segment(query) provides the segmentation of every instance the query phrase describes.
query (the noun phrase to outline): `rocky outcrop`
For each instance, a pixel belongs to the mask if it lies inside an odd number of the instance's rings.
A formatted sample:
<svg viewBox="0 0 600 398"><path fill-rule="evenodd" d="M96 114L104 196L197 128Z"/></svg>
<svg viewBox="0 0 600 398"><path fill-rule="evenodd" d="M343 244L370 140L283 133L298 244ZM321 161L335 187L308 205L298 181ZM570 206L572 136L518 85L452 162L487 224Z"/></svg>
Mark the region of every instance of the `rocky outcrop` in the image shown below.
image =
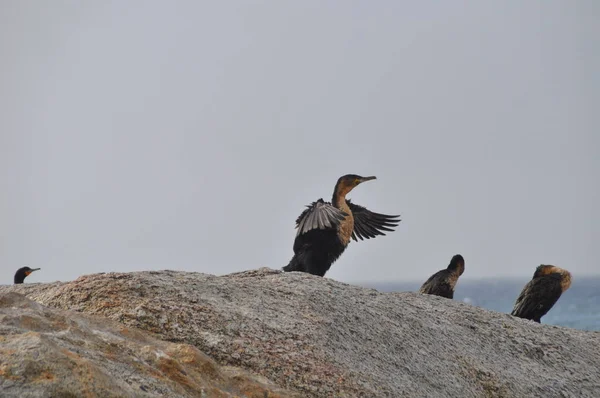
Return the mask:
<svg viewBox="0 0 600 398"><path fill-rule="evenodd" d="M190 344L223 365L240 367L308 397L600 397L600 334L534 323L443 298L412 293L383 293L301 273L281 273L267 268L223 276L167 271L120 274L116 273L89 275L68 283L0 287L0 292L17 291L45 305L103 316L131 327L146 330L169 342Z"/></svg>
<svg viewBox="0 0 600 398"><path fill-rule="evenodd" d="M222 368L206 355L190 345L165 342L150 336L146 333L103 318L44 307L17 293L0 294L0 394L1 398L52 397L252 397L258 398L300 396L276 387L263 378L250 375L245 371L234 368Z"/></svg>

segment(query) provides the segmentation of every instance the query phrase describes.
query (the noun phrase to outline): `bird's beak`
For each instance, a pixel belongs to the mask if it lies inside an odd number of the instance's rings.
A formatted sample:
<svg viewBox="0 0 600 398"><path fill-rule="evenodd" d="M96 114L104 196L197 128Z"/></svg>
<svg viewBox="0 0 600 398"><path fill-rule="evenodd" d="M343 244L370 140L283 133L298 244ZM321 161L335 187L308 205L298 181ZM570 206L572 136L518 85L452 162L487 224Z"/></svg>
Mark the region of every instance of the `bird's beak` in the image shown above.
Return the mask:
<svg viewBox="0 0 600 398"><path fill-rule="evenodd" d="M26 275L29 276L32 272L42 269L40 268L34 268L36 269L32 269L26 272Z"/></svg>
<svg viewBox="0 0 600 398"><path fill-rule="evenodd" d="M368 177L363 177L360 179L360 183L367 182L365 181L375 180L376 178L376 176L370 176Z"/></svg>

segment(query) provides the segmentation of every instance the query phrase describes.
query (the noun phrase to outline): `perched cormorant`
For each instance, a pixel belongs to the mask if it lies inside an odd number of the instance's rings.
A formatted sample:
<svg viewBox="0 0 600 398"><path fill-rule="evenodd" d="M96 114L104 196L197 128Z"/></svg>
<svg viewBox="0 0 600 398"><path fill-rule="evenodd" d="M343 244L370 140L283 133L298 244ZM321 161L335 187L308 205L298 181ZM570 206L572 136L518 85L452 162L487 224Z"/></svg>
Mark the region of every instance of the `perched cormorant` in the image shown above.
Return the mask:
<svg viewBox="0 0 600 398"><path fill-rule="evenodd" d="M14 276L14 284L21 284L23 283L25 278L35 271L36 271L41 269L39 268L32 269L26 266L21 268L17 270Z"/></svg>
<svg viewBox="0 0 600 398"><path fill-rule="evenodd" d="M455 286L459 277L463 274L465 267L464 258L459 254L453 256L450 263L447 268L439 271L432 275L420 288L419 292L423 294L428 294L435 295L451 299L453 299Z"/></svg>
<svg viewBox="0 0 600 398"><path fill-rule="evenodd" d="M350 240L366 239L373 238L379 235L385 235L382 231L393 231L392 227L396 227L400 221L399 216L392 216L372 212L361 206L352 203L344 197L354 188L361 183L376 179L376 177L363 177L349 173L339 178L335 186L331 203L324 202L322 198L311 204L300 214L296 221L297 232L293 247L294 255L288 265L283 267L283 271L300 271L320 276L324 276L331 266L345 250Z"/></svg>
<svg viewBox="0 0 600 398"><path fill-rule="evenodd" d="M525 286L516 301L511 315L531 320L540 323L542 317L550 310L560 297L571 285L571 275L567 270L551 265L541 265L537 267L532 279Z"/></svg>

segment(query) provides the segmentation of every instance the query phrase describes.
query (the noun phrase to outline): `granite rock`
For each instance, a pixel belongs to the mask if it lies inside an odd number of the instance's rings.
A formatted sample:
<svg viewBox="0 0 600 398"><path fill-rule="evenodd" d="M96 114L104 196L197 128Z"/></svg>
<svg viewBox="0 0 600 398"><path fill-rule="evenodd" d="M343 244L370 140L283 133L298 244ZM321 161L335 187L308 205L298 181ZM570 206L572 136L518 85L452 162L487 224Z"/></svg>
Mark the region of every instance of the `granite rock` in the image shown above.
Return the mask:
<svg viewBox="0 0 600 398"><path fill-rule="evenodd" d="M81 277L73 282L0 287L0 292L17 291L44 305L106 317L132 328L148 331L169 342L191 344L221 365L242 368L307 397L600 397L600 333L539 324L452 300L410 292L384 293L302 273L285 273L261 267L261 269L220 276L189 272L159 271L96 274Z"/></svg>

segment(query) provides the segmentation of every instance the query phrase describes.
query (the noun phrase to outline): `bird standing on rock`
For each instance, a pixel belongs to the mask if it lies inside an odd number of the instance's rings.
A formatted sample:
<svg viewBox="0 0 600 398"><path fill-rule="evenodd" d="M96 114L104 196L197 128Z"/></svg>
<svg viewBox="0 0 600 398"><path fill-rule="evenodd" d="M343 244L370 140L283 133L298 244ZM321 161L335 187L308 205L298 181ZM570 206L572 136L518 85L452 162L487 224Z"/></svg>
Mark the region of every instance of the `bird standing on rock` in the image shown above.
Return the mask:
<svg viewBox="0 0 600 398"><path fill-rule="evenodd" d="M32 269L26 266L21 268L17 270L14 276L14 284L21 284L23 283L25 278L35 271L36 271L41 269L39 268Z"/></svg>
<svg viewBox="0 0 600 398"><path fill-rule="evenodd" d="M392 216L372 212L361 206L351 203L345 196L358 185L364 182L376 179L376 177L363 177L352 173L339 178L335 186L331 203L324 202L322 198L314 202L305 209L296 220L297 232L293 247L295 254L287 266L283 267L284 272L296 271L305 272L315 275L323 276L344 251L349 243L350 239L358 240L373 238L379 235L386 235L382 231L393 231L400 221L399 216Z"/></svg>
<svg viewBox="0 0 600 398"><path fill-rule="evenodd" d="M536 270L531 281L527 283L517 299L511 315L541 323L541 318L550 310L560 297L571 285L571 274L567 270L551 265L539 265Z"/></svg>
<svg viewBox="0 0 600 398"><path fill-rule="evenodd" d="M447 268L439 271L432 275L420 288L419 292L423 294L428 294L435 295L451 299L453 298L455 287L459 277L463 274L465 268L465 264L463 256L459 254L453 256L450 263Z"/></svg>

